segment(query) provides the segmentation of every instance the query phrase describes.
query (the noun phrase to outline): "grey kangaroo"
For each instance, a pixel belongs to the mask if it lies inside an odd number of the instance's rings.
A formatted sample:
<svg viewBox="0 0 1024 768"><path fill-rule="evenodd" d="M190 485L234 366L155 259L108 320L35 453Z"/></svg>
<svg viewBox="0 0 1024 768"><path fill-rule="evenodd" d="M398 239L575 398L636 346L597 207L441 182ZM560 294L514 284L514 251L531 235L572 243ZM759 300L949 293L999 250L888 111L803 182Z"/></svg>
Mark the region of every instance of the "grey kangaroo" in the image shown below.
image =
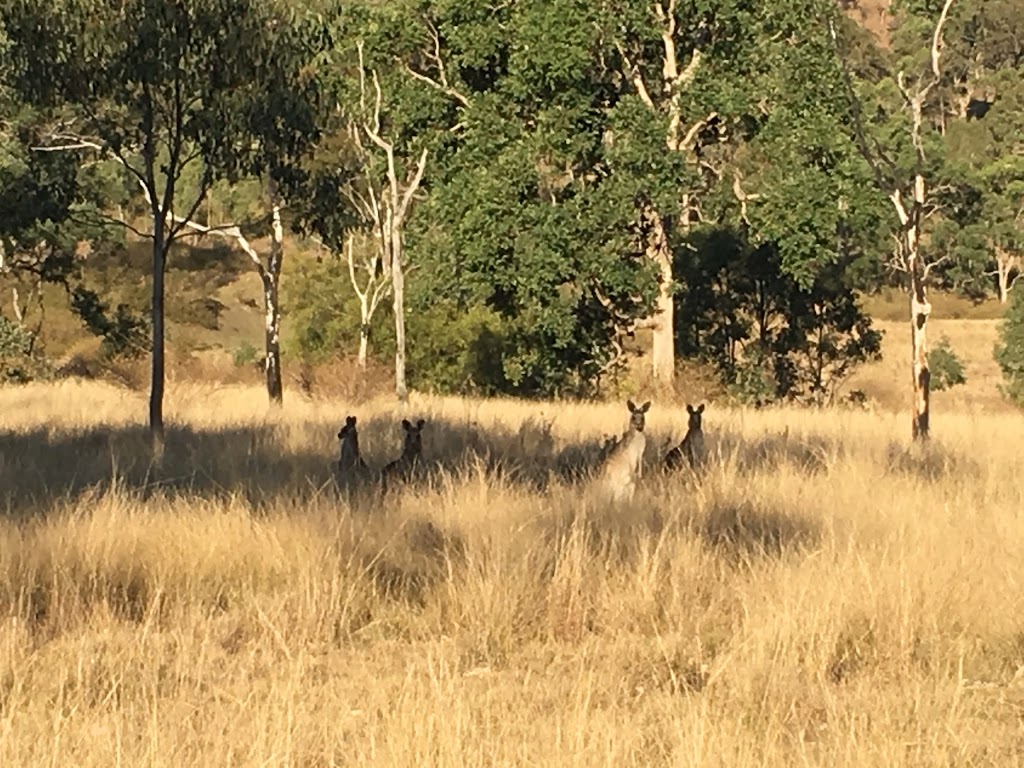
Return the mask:
<svg viewBox="0 0 1024 768"><path fill-rule="evenodd" d="M337 435L340 442L339 458L336 464L337 471L344 475L359 471L367 470L367 466L361 456L358 439L357 422L357 417L351 415L346 418L345 423L340 429Z"/></svg>
<svg viewBox="0 0 1024 768"><path fill-rule="evenodd" d="M702 404L696 409L691 405L687 403L688 421L688 430L682 442L668 453L665 458L665 467L670 470L678 469L686 459L691 469L697 469L702 465L705 457L705 447L704 434L702 428L702 415L706 406Z"/></svg>
<svg viewBox="0 0 1024 768"><path fill-rule="evenodd" d="M636 484L642 473L642 463L646 446L645 425L645 416L651 405L650 400L638 408L630 399L627 403L630 414L629 428L608 453L601 475L603 485L615 502L632 499L635 491Z"/></svg>
<svg viewBox="0 0 1024 768"><path fill-rule="evenodd" d="M407 480L421 459L422 453L422 430L425 425L425 420L421 419L415 424L403 418L402 425L405 434L402 453L399 458L387 464L381 472L381 488L386 491L389 481L396 478Z"/></svg>

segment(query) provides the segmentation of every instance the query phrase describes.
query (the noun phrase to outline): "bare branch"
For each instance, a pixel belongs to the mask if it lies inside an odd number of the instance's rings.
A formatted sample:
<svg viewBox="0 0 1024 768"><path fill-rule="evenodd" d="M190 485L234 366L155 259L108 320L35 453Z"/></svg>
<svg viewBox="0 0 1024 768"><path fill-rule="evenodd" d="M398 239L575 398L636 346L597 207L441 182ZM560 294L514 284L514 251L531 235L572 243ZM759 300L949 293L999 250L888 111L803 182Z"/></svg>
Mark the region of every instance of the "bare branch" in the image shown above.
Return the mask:
<svg viewBox="0 0 1024 768"><path fill-rule="evenodd" d="M469 98L450 85L447 75L447 71L441 54L440 35L435 25L429 20L424 20L429 29L433 47L433 53L425 53L428 59L432 60L438 72L438 79L436 80L414 69L406 63L405 68L408 73L416 79L444 93L464 106L469 108L470 104Z"/></svg>
<svg viewBox="0 0 1024 768"><path fill-rule="evenodd" d="M719 116L717 112L711 112L704 118L694 123L690 128L682 140L679 145L681 149L688 151L693 148L693 145L700 131L710 123L714 119Z"/></svg>
<svg viewBox="0 0 1024 768"><path fill-rule="evenodd" d="M923 280L927 280L933 268L937 267L950 262L952 259L949 254L943 254L941 257L933 261L929 262L923 264L922 277Z"/></svg>
<svg viewBox="0 0 1024 768"><path fill-rule="evenodd" d="M650 95L638 66L632 62L621 43L616 45L623 62L623 76L627 79L631 81L639 97L646 106L653 111L656 107Z"/></svg>
<svg viewBox="0 0 1024 768"><path fill-rule="evenodd" d="M943 45L942 34L943 28L948 18L949 13L954 0L946 0L935 29L932 42L931 55L932 70L935 83L941 78L940 60Z"/></svg>
<svg viewBox="0 0 1024 768"><path fill-rule="evenodd" d="M755 193L746 193L742 188L742 176L738 168L734 168L733 173L733 181L732 188L734 195L740 204L741 210L741 220L750 225L750 222L747 215L747 202L759 199L761 194Z"/></svg>
<svg viewBox="0 0 1024 768"><path fill-rule="evenodd" d="M399 221L404 221L411 203L412 197L418 189L422 181L428 158L428 149L424 148L421 153L419 158L414 176L408 184L401 202L397 215Z"/></svg>

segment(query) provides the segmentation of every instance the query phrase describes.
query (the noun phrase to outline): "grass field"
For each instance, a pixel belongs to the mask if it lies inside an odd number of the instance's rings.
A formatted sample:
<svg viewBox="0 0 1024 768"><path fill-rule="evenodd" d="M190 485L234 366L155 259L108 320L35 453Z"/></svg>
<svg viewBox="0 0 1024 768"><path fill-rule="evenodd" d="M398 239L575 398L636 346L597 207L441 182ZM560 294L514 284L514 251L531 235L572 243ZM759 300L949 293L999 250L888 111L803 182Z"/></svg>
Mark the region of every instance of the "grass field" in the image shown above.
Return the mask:
<svg viewBox="0 0 1024 768"><path fill-rule="evenodd" d="M685 413L655 401L648 421L650 467L632 504L612 510L572 472L593 460L602 434L622 431L628 418L623 405L567 405L415 399L408 415L426 418L425 456L439 467L428 483L380 499L368 491L345 499L331 486L329 468L346 405L289 398L283 413L268 413L258 388L172 387L168 452L159 472L148 466L142 396L96 383L65 383L0 390L0 499L7 511L0 529L0 766L404 766L567 765L648 766L1012 766L1024 764L1024 628L1022 624L1024 419L1017 412L951 409L936 418L936 438L928 449L909 448L905 413L707 410L704 426L716 459L703 479L661 477L653 470L668 437L681 439ZM375 468L397 455L401 429L389 402L377 400L359 408L363 453ZM541 425L554 418L550 440Z"/></svg>

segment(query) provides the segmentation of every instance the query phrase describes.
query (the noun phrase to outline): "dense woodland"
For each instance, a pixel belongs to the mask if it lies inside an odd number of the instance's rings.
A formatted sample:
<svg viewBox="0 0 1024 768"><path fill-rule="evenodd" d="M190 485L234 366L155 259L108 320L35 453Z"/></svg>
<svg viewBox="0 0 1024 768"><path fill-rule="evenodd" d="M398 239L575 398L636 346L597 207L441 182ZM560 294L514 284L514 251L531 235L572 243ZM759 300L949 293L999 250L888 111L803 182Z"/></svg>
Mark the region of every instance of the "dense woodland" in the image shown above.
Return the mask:
<svg viewBox="0 0 1024 768"><path fill-rule="evenodd" d="M667 385L681 361L699 361L744 400L829 403L854 367L879 355L880 339L859 298L885 287L906 292L908 341L913 340L914 436L928 435L928 289L959 291L974 298L1012 298L1024 245L1024 20L1019 0L895 0L880 33L850 0L397 0L347 3L238 0L1 0L0 10L0 277L16 290L1 300L0 351L8 380L43 376L54 367L39 339L46 321L31 305L44 286L57 286L108 357L144 354L152 361L151 428L161 435L167 268L201 244L236 254L262 280L266 338L256 340L272 402L282 399L281 355L314 363L350 354L358 366L389 360L400 399L410 388L534 397L593 395L617 379L642 333L650 335L651 376ZM144 243L150 278L135 303L104 294L91 273L95 263ZM305 254L284 285L280 282L286 252ZM1008 335L1004 370L1024 374Z"/></svg>

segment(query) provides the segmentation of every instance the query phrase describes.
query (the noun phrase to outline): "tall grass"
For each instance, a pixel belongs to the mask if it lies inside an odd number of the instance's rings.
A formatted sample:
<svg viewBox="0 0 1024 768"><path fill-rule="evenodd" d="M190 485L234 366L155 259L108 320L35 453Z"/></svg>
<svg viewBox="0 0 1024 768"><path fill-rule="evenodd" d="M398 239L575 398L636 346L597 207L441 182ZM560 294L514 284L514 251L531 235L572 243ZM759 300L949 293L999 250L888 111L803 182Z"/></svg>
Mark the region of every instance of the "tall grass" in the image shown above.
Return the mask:
<svg viewBox="0 0 1024 768"><path fill-rule="evenodd" d="M438 468L424 483L380 498L372 489L341 494L328 474L345 405L289 399L282 413L268 412L259 389L175 390L168 452L159 470L146 459L142 398L97 384L61 384L0 391L0 614L0 766L425 765L924 766L1023 764L1024 572L1024 429L1020 415L935 415L936 440L925 449L907 447L908 418L848 412L706 411L705 429L714 459L705 477L661 477L654 469L668 438L682 439L686 413L655 404L648 415L650 466L632 505L611 509L584 480L604 433L622 432L628 417L625 407L417 399L408 414L427 418L424 453ZM378 401L359 409L361 448L373 467L399 455L401 415Z"/></svg>

